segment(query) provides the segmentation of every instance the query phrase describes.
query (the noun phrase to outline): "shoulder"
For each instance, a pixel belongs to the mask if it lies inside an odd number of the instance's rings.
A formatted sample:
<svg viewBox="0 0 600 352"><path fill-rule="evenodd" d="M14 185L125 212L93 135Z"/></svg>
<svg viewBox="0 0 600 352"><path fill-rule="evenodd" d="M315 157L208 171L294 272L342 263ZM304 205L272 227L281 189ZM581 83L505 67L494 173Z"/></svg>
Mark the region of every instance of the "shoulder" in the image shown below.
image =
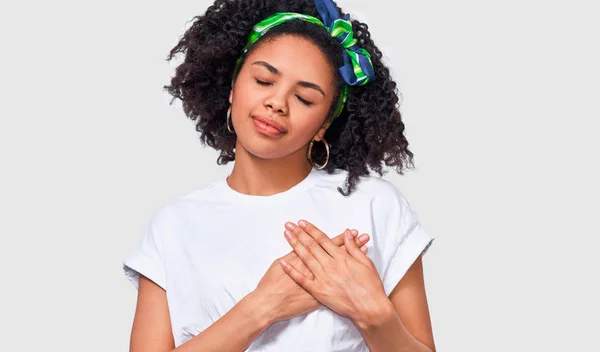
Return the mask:
<svg viewBox="0 0 600 352"><path fill-rule="evenodd" d="M377 203L394 203L408 205L406 199L398 187L391 182L383 178L376 174L369 174L371 175L360 176L355 188L349 197L357 197L364 198ZM344 188L345 183L348 176L348 171L344 170L337 170L332 174L328 174L321 170L319 178L315 186L322 188L327 188L338 193L337 188L339 187Z"/></svg>
<svg viewBox="0 0 600 352"><path fill-rule="evenodd" d="M404 202L405 200L401 192L398 187L389 181L380 177L377 175L371 175L369 176L361 177L361 182L358 184L357 191L362 193L372 198L373 199L387 201L397 201Z"/></svg>
<svg viewBox="0 0 600 352"><path fill-rule="evenodd" d="M152 213L150 222L151 226L161 228L170 227L185 220L190 217L196 217L199 212L199 208L203 208L211 205L211 202L219 200L217 184L221 181L217 181L202 187L194 189L185 193L174 196L156 207Z"/></svg>

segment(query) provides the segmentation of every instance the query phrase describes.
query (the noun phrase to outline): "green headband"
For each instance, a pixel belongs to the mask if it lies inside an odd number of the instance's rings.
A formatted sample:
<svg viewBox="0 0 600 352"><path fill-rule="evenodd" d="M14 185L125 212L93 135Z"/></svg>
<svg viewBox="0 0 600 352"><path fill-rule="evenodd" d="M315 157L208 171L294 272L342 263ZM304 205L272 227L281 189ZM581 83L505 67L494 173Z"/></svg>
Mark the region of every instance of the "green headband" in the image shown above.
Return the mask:
<svg viewBox="0 0 600 352"><path fill-rule="evenodd" d="M284 12L278 12L261 21L254 26L251 31L246 44L236 62L234 73L235 78L240 68L244 56L252 45L270 29L285 22L296 19L319 25L327 29L330 34L337 39L340 44L345 50L344 60L345 65L339 69L340 73L346 84L342 86L340 94L332 120L327 126L327 129L336 117L340 115L342 111L349 94L348 85L364 85L374 79L373 68L369 53L364 48L358 48L357 44L358 40L353 37L352 26L348 15L343 18L339 18L333 21L330 27L326 26L322 21L315 17L308 15L298 13ZM233 88L234 81L231 82Z"/></svg>

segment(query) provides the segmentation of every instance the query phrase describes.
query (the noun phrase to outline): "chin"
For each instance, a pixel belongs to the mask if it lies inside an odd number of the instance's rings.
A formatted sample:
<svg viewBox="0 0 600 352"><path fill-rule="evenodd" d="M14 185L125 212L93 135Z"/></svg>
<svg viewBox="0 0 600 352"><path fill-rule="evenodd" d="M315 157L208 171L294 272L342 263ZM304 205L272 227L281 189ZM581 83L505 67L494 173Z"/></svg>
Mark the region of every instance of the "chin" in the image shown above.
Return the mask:
<svg viewBox="0 0 600 352"><path fill-rule="evenodd" d="M236 154L240 153L239 152L240 148L243 148L246 153L254 157L262 159L276 159L281 158L290 153L285 153L286 148L282 148L282 143L274 143L271 141L265 141L260 139L253 136L249 138L250 141L247 140L238 136L238 139L236 147Z"/></svg>
<svg viewBox="0 0 600 352"><path fill-rule="evenodd" d="M238 136L236 147L236 154L238 154L240 149L243 148L244 152L248 154L252 157L268 160L282 159L298 152L301 147L295 148L289 144L289 141L278 141L266 140L252 136L240 137Z"/></svg>

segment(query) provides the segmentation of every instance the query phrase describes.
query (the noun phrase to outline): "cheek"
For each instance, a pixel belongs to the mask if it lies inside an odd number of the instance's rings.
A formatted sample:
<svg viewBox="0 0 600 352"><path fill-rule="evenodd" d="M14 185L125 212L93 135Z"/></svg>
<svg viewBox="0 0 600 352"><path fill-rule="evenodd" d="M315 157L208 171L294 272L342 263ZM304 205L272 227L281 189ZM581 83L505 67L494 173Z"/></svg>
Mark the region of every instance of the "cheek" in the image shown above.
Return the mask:
<svg viewBox="0 0 600 352"><path fill-rule="evenodd" d="M261 101L260 92L251 85L247 84L244 82L238 82L240 83L235 85L233 95L233 103L235 107L245 108L256 104L256 102Z"/></svg>
<svg viewBox="0 0 600 352"><path fill-rule="evenodd" d="M321 127L322 123L319 119L315 118L314 112L307 114L296 114L292 117L291 126L290 136L294 141L302 144L307 143L314 137Z"/></svg>

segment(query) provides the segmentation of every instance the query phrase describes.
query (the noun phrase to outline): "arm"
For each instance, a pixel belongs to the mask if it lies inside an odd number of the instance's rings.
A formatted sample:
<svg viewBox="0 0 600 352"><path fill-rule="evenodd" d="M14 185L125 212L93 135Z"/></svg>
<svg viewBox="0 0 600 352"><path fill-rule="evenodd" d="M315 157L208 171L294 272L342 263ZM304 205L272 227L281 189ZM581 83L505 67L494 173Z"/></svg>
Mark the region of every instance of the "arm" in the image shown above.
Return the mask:
<svg viewBox="0 0 600 352"><path fill-rule="evenodd" d="M201 351L244 351L272 323L270 318L261 299L251 293L238 302L233 308L209 327L196 336L175 349L167 304L166 293L162 288L142 275L140 275L138 294L138 301L131 336L130 352Z"/></svg>
<svg viewBox="0 0 600 352"><path fill-rule="evenodd" d="M142 351L155 352L160 352L171 351L174 347L170 318L167 304L166 293L161 287L144 276L140 274L139 279L137 303L131 332L130 343L130 352L138 352Z"/></svg>
<svg viewBox="0 0 600 352"><path fill-rule="evenodd" d="M174 350L179 352L206 351L217 351L222 352L245 351L271 324L273 319L268 316L267 310L261 307L266 306L261 298L252 292L239 301L235 306L213 324L196 336Z"/></svg>
<svg viewBox="0 0 600 352"><path fill-rule="evenodd" d="M422 259L420 255L391 293L388 301L381 304L383 310L376 314L371 314L372 318L367 318L363 321L356 324L372 352L399 351L393 346L405 346L401 351L422 352L436 352L425 291L423 275Z"/></svg>
<svg viewBox="0 0 600 352"><path fill-rule="evenodd" d="M343 251L336 247L324 233L305 220L299 220L299 226L291 225L291 230L286 233L286 238L294 250L311 272L313 277L309 277L299 272L293 264L281 261L282 266L288 275L320 302L342 316L350 318L359 329L370 350L374 352L435 352L425 295L421 259L422 253L414 262L388 297L373 261L364 254L349 236L345 237L347 251ZM428 344L421 343L417 336Z"/></svg>
<svg viewBox="0 0 600 352"><path fill-rule="evenodd" d="M313 297L293 282L281 269L277 260L266 273L256 289L241 300L228 312L201 333L175 349L165 290L147 278L139 274L138 301L131 336L130 352L203 351L243 351L274 322L307 313L321 305ZM284 258L304 269L293 250ZM355 237L356 246L363 246L364 252L368 252L365 245L369 237ZM345 250L343 236L339 235L331 241ZM353 235L357 236L359 232L353 231Z"/></svg>

